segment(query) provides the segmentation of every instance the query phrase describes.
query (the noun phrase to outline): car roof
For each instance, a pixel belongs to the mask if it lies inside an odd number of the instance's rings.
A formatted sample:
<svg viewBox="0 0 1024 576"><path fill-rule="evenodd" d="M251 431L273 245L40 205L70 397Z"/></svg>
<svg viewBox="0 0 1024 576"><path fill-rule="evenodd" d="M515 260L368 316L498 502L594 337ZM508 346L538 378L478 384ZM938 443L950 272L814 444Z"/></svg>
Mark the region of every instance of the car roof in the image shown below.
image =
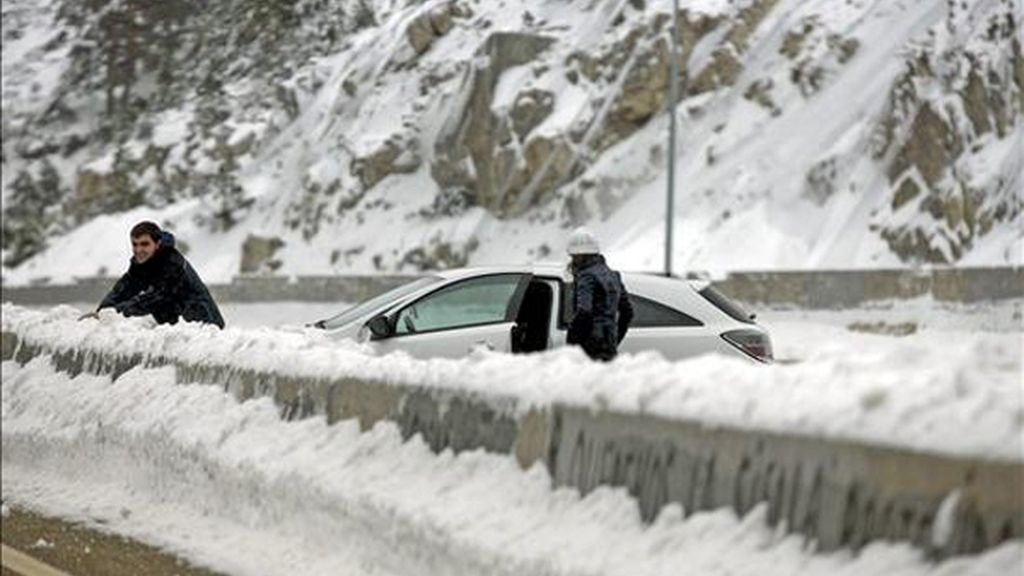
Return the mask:
<svg viewBox="0 0 1024 576"><path fill-rule="evenodd" d="M562 277L566 272L566 265L562 263L541 262L531 264L479 266L473 267L454 268L440 271L432 271L431 274L447 280L451 280L482 275L494 274L525 273L542 276ZM677 276L666 276L661 273L651 272L619 271L630 283L655 284L669 284L677 282L686 282L698 290L708 283L704 280L698 280Z"/></svg>
<svg viewBox="0 0 1024 576"><path fill-rule="evenodd" d="M431 274L438 276L446 280L450 280L468 277L491 274L526 273L537 275L547 275L560 276L565 268L554 265L540 264L520 264L522 265L492 266L484 266L456 268L439 271L432 271Z"/></svg>

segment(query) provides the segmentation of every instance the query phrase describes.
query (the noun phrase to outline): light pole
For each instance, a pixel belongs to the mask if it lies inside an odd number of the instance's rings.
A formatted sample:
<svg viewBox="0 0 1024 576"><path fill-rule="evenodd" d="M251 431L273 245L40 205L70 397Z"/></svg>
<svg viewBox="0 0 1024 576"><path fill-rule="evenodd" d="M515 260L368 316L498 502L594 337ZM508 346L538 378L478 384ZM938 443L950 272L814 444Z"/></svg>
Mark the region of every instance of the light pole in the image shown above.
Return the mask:
<svg viewBox="0 0 1024 576"><path fill-rule="evenodd" d="M665 267L664 274L671 277L672 269L673 224L674 204L675 167L676 115L675 110L678 97L678 56L677 52L678 32L678 0L672 0L672 27L670 45L669 126L667 188L664 263Z"/></svg>

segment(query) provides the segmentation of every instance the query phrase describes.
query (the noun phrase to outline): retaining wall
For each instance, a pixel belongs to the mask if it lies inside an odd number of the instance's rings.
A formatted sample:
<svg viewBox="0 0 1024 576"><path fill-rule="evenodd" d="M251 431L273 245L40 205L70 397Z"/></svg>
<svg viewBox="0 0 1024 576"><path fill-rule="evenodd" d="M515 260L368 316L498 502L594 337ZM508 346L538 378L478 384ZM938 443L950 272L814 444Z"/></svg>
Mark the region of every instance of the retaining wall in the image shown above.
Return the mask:
<svg viewBox="0 0 1024 576"><path fill-rule="evenodd" d="M74 375L83 371L115 377L136 366L175 365L178 382L219 385L241 400L261 396L273 397L284 419L323 417L330 423L355 417L364 430L383 419L397 423L405 439L419 433L434 451L483 449L513 455L522 467L544 464L557 485L577 487L583 494L601 485L623 487L636 498L643 519L650 521L668 504L680 503L686 513L729 506L740 515L765 502L768 523L808 536L819 549L857 548L874 539L909 541L935 557L981 551L1006 540L1024 538L1024 462L993 461L827 439L721 427L709 428L700 423L556 405L541 409L523 407L516 398L493 394L471 394L450 389L351 379L300 379L234 366L195 365L164 357L127 356L108 351L52 350L44 343L18 340L18 334L2 333L2 357L24 363L36 356L50 355L58 369ZM940 506L955 492L959 502L940 519ZM951 529L948 539L938 539L940 523Z"/></svg>
<svg viewBox="0 0 1024 576"><path fill-rule="evenodd" d="M749 304L791 306L803 309L844 308L857 306L869 301L930 297L942 302L965 303L1024 298L1024 267L994 267L986 268L905 269L735 272L712 283L731 297ZM415 278L407 275L350 276L237 277L231 283L209 285L214 297L221 302L292 301L327 302L358 302ZM115 282L114 278L82 278L76 284L3 287L2 300L24 305L40 305L64 303L98 302Z"/></svg>
<svg viewBox="0 0 1024 576"><path fill-rule="evenodd" d="M882 300L930 297L938 301L956 303L969 303L1024 298L1024 267L1001 267L997 268L945 268L920 270L900 269L792 271L774 272L732 272L723 280L715 283L723 292L738 300L751 304L790 305L803 309L839 308L854 307L866 302Z"/></svg>

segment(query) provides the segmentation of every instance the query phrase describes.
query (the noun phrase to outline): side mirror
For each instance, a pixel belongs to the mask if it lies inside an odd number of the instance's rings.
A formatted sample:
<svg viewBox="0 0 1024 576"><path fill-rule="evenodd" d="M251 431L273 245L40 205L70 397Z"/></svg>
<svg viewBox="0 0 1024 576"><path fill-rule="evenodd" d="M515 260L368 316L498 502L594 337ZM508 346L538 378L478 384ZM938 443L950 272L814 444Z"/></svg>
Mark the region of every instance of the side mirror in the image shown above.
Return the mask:
<svg viewBox="0 0 1024 576"><path fill-rule="evenodd" d="M389 320L385 315L378 315L369 320L366 325L369 329L374 339L379 339L386 338L392 335L393 330Z"/></svg>

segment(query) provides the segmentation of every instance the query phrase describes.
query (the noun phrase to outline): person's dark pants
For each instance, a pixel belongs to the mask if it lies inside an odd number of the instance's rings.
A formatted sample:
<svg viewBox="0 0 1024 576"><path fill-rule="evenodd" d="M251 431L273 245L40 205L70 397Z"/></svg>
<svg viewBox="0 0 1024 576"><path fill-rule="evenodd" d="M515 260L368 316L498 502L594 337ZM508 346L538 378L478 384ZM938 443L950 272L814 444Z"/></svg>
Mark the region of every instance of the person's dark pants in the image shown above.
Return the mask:
<svg viewBox="0 0 1024 576"><path fill-rule="evenodd" d="M596 347L584 345L583 348L586 354L592 359L604 362L609 362L617 356L617 351L614 349L609 349L606 347Z"/></svg>

